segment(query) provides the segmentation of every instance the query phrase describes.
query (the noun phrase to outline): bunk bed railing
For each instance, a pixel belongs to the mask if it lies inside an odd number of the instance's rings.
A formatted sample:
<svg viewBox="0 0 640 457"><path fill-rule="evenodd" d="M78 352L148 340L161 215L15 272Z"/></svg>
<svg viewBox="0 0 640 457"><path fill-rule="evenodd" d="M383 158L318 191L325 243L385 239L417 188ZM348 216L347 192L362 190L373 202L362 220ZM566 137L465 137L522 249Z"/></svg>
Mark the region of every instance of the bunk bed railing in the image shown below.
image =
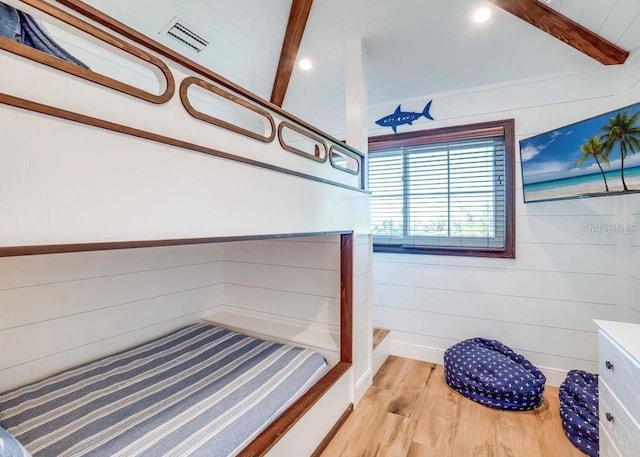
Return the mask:
<svg viewBox="0 0 640 457"><path fill-rule="evenodd" d="M185 115L192 121L179 120L184 127L186 121L192 123L194 131L201 132L198 139L186 137L182 132L188 129L169 131L174 119L169 117L158 122L163 129L140 128L137 122L122 122L107 115L97 117L78 110L17 96L10 93L0 94L0 103L85 124L224 158L358 191L365 190L365 155L271 103L240 87L225 78L130 28L81 1L61 0L57 2L109 30L103 30L61 9L41 0L4 0L5 3L42 19L52 19L74 30L85 39L89 38L103 46L119 52L153 69L161 89L159 95L89 69L76 65L7 38L0 37L0 49L40 63L55 69L150 103L172 105L168 108L154 111L155 116L176 116L175 99L179 98ZM194 89L212 98L208 103L213 109L213 113L194 107ZM247 128L243 113L229 115L227 112L239 109L258 117L264 125L257 128ZM238 137L222 143L222 147L200 139L210 135L223 136L226 132ZM250 143L254 140L267 144L269 149L258 149ZM307 163L291 159L289 153L311 160ZM179 82L179 97L174 97L176 78ZM243 144L234 150L228 144ZM184 69L197 74L181 73Z"/></svg>

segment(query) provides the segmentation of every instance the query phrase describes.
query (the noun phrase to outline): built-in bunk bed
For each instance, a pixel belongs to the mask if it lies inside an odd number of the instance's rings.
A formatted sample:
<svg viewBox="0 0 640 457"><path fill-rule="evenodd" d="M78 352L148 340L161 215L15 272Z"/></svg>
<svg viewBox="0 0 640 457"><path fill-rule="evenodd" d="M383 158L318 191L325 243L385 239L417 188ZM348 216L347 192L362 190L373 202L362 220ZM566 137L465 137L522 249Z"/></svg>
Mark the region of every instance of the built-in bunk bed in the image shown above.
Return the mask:
<svg viewBox="0 0 640 457"><path fill-rule="evenodd" d="M365 331L354 330L354 262L366 268L368 256L368 194L364 191L365 161L361 153L80 1L3 0L1 8L17 12L0 38L0 65L3 74L0 101L3 144L0 154L0 271L5 282L0 284L0 312L6 315L21 292L32 287L20 277L27 271L43 273L56 255L202 246L293 239L308 240L334 247L338 276L335 333L290 326L285 315L276 325L260 321L259 313L238 315L226 308L203 314L148 332L148 341L120 338L120 345L101 346L100 339L89 344L101 357L65 351L48 354L45 347L51 339L66 337L48 332L29 334L33 317L6 319L15 324L0 327L0 392L0 424L37 456L115 455L302 456L319 452L333 428L349 414L354 397L354 384L366 381L367 366L354 374L354 333L369 334L367 310L359 311ZM38 346L28 363L15 354L23 344ZM109 257L83 257L87 262L112 262ZM82 257L65 258L60 264L83 262ZM102 64L106 61L119 63L115 72ZM108 50L108 57L95 57L97 48Z"/></svg>

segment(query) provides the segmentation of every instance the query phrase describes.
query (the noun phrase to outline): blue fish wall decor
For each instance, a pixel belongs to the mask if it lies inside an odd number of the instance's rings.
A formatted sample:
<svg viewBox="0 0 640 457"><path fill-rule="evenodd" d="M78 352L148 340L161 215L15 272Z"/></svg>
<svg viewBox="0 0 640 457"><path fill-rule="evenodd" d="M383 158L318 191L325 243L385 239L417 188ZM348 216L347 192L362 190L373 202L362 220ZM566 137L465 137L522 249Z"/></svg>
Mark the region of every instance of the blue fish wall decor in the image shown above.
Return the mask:
<svg viewBox="0 0 640 457"><path fill-rule="evenodd" d="M385 127L391 127L394 133L397 133L397 126L407 124L412 125L412 122L423 116L430 120L434 120L434 119L429 112L432 101L431 99L426 105L422 112L405 112L401 111L401 105L398 105L397 109L393 113L375 121L376 124Z"/></svg>

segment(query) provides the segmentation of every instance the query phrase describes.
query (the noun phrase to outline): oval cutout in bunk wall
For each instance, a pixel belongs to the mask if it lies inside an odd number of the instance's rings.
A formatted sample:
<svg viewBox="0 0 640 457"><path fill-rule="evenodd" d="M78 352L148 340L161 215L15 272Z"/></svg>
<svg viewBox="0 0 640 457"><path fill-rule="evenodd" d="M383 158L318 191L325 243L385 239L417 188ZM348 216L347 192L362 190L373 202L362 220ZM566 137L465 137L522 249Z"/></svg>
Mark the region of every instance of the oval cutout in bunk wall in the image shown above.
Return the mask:
<svg viewBox="0 0 640 457"><path fill-rule="evenodd" d="M313 133L286 121L282 121L278 127L278 136L280 144L284 150L306 157L319 162L326 162L328 157L326 143L318 136Z"/></svg>
<svg viewBox="0 0 640 457"><path fill-rule="evenodd" d="M267 111L247 100L220 87L195 77L187 77L180 85L180 98L185 108L191 116L197 119L254 139L267 143L272 142L276 134L275 121L271 114Z"/></svg>
<svg viewBox="0 0 640 457"><path fill-rule="evenodd" d="M59 9L40 0L30 0L12 1L5 0L0 2L0 48L12 53L61 71L152 103L161 104L171 99L175 91L175 81L169 69L161 60L134 46L99 29Z"/></svg>
<svg viewBox="0 0 640 457"><path fill-rule="evenodd" d="M331 165L337 169L355 175L359 174L360 168L360 162L358 156L347 150L334 145L330 149L329 156Z"/></svg>

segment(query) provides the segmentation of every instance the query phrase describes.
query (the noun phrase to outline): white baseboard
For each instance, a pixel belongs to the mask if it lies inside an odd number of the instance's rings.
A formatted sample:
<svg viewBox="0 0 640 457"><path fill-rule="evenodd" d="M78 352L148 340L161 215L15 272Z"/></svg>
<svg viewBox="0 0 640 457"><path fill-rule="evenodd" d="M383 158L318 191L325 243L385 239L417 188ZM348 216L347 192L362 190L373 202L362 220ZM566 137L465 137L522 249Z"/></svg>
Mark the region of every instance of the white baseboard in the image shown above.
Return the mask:
<svg viewBox="0 0 640 457"><path fill-rule="evenodd" d="M390 337L388 334L378 345L372 352L372 377L376 377L375 376L388 357L390 353Z"/></svg>
<svg viewBox="0 0 640 457"><path fill-rule="evenodd" d="M416 360L439 364L443 365L444 350L436 348L391 340L390 343L390 355L398 356Z"/></svg>
<svg viewBox="0 0 640 457"><path fill-rule="evenodd" d="M442 365L444 362L444 350L442 349L391 340L390 345L390 354L393 355ZM550 386L557 387L563 382L567 374L567 370L545 367L538 367L546 377L546 385Z"/></svg>
<svg viewBox="0 0 640 457"><path fill-rule="evenodd" d="M371 371L367 370L360 379L356 382L354 396L354 404L357 404L362 398L365 394L368 389L372 384L372 378Z"/></svg>
<svg viewBox="0 0 640 457"><path fill-rule="evenodd" d="M564 370L546 367L537 367L542 371L546 378L546 385L555 387L559 387L560 385L565 379L567 375L568 371Z"/></svg>

